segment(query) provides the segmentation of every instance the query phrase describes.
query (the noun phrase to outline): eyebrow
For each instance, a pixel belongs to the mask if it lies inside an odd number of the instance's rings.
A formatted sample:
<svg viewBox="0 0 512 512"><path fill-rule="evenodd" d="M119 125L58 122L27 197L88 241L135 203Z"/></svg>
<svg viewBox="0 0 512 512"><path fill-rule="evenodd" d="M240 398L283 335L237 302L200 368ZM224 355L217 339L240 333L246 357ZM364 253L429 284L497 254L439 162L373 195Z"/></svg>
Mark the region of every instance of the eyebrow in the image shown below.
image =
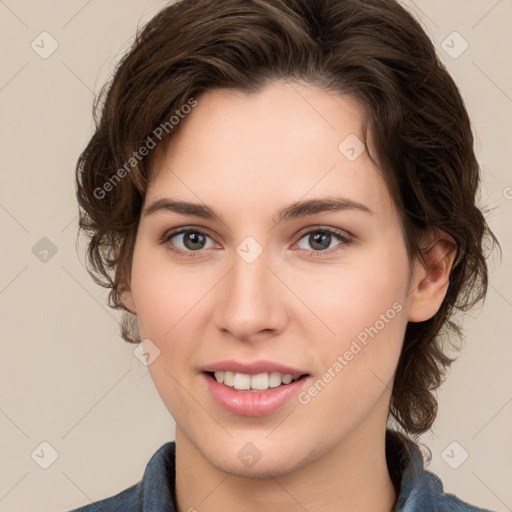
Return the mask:
<svg viewBox="0 0 512 512"><path fill-rule="evenodd" d="M373 215L373 211L363 204L343 197L327 197L325 198L297 201L282 209L278 213L276 224L289 220L308 216L321 213L337 211L358 211ZM148 216L161 211L168 211L183 215L196 216L205 219L224 222L222 215L207 205L163 198L157 200L152 203L144 210L143 215Z"/></svg>

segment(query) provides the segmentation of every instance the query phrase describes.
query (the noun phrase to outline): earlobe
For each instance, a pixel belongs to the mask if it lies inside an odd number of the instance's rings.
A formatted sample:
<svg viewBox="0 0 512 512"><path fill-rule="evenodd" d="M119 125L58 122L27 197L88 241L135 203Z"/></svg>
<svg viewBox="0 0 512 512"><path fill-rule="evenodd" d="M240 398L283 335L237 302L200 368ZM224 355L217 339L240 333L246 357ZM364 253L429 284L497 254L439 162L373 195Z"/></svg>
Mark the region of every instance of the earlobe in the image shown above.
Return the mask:
<svg viewBox="0 0 512 512"><path fill-rule="evenodd" d="M431 318L436 314L440 307L448 290L450 273L453 267L454 260L456 255L456 243L453 238L443 232L438 232L436 239L423 254L425 262L417 261L415 266L409 305L408 316L408 320L412 322L419 322L427 320Z"/></svg>

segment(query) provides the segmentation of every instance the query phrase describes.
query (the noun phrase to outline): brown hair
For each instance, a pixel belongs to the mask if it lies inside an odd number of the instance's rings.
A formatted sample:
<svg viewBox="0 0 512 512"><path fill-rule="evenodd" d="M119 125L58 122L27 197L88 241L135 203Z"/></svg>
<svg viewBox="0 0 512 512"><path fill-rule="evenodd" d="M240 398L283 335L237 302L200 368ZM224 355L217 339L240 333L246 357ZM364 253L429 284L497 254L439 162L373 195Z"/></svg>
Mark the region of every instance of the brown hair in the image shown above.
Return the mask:
<svg viewBox="0 0 512 512"><path fill-rule="evenodd" d="M129 282L131 260L141 209L155 154L149 141L161 149L178 127L171 119L181 117L203 92L215 88L232 88L249 94L276 80L295 80L354 97L366 108L365 133L371 136L375 153L372 157L383 174L399 213L410 262L422 257L424 235L439 229L450 235L457 243L457 260L451 272L448 290L439 311L428 321L408 324L394 383L389 413L407 433L418 435L430 428L437 414L437 402L433 392L441 383L452 361L444 351L443 336L450 331L461 338L461 330L451 318L455 310L466 311L485 298L487 288L486 241L499 245L475 202L479 181L479 168L474 152L470 121L458 89L437 56L434 47L417 21L394 0L182 0L163 9L138 33L131 49L121 60L110 83L105 85L95 104L96 131L77 162L77 194L80 207L80 227L88 236L88 269L96 282L110 289L110 307L124 309L121 333L126 342L140 342L134 317L121 303L123 287Z"/></svg>

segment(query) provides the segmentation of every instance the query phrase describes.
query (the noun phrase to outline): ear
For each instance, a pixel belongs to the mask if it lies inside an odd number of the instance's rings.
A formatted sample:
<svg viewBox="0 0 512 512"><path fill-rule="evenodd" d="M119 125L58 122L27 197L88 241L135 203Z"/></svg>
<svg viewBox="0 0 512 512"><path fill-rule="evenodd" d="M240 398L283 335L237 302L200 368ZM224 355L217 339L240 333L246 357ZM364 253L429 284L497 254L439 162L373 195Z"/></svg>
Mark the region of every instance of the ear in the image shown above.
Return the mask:
<svg viewBox="0 0 512 512"><path fill-rule="evenodd" d="M431 242L428 247L423 253L425 264L417 259L415 263L411 284L408 314L408 320L412 322L420 322L432 318L438 311L445 297L449 283L449 276L452 269L456 253L456 243L452 237L443 232L437 232L434 237L430 238Z"/></svg>

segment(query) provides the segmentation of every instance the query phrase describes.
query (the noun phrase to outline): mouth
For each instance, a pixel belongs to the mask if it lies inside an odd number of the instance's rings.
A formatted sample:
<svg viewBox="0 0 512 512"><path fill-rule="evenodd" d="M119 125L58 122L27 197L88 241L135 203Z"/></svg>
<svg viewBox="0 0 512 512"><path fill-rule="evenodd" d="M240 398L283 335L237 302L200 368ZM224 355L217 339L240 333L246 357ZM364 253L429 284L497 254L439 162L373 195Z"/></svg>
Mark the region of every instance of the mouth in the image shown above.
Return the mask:
<svg viewBox="0 0 512 512"><path fill-rule="evenodd" d="M283 387L302 379L306 378L310 375L306 373L301 374L283 373L276 371L253 374L219 370L217 371L210 371L204 372L208 377L214 380L218 383L237 391L243 391L253 393L261 393L271 389Z"/></svg>
<svg viewBox="0 0 512 512"><path fill-rule="evenodd" d="M236 415L249 417L266 416L275 413L286 406L306 385L311 376L306 370L295 368L271 360L243 361L233 359L216 362L200 369L209 394L218 405L228 412Z"/></svg>

